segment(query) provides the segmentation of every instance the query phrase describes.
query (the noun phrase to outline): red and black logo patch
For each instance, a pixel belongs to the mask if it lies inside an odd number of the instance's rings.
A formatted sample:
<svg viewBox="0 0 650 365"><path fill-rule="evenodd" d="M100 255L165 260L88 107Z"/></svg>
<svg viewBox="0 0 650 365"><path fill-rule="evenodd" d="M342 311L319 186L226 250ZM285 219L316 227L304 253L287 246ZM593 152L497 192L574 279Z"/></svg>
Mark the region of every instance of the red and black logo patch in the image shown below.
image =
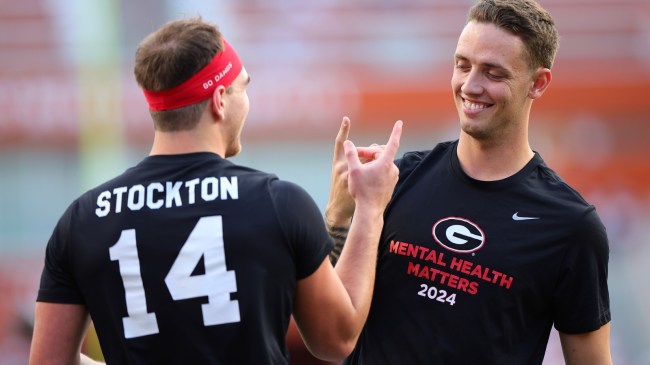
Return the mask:
<svg viewBox="0 0 650 365"><path fill-rule="evenodd" d="M433 225L432 232L434 239L443 247L451 251L461 253L470 253L478 250L485 244L485 235L482 229L476 224L466 219L457 217L448 217L440 220Z"/></svg>

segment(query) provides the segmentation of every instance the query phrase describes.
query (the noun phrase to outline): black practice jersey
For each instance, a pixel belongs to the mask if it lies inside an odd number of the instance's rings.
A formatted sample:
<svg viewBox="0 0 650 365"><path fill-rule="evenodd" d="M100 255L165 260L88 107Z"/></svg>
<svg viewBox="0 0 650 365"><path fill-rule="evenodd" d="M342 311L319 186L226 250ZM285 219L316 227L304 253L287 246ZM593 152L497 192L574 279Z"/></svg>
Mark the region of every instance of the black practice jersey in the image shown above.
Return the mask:
<svg viewBox="0 0 650 365"><path fill-rule="evenodd" d="M86 193L71 204L58 223L48 244L38 301L82 304L87 306L99 336L100 344L108 364L288 364L285 337L292 309L297 280L307 277L319 267L332 248L320 211L306 192L295 184L278 180L275 176L236 165L211 153L194 153L184 155L150 156L118 177Z"/></svg>
<svg viewBox="0 0 650 365"><path fill-rule="evenodd" d="M370 315L356 348L345 364L464 364L542 364L552 325L562 332L577 333L595 330L610 321L609 297L607 288L608 242L605 229L593 207L549 168L538 154L518 173L504 180L489 182L473 180L461 170L456 153L457 142L440 143L433 151L407 153L397 163L400 169L399 181L387 210L380 246L376 282Z"/></svg>

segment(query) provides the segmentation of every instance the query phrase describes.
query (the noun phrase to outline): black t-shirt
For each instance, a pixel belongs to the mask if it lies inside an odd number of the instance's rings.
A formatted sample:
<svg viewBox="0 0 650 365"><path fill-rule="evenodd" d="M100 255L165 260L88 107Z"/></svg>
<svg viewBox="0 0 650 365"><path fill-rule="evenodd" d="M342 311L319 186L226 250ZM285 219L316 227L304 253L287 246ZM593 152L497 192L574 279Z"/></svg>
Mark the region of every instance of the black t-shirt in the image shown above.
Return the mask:
<svg viewBox="0 0 650 365"><path fill-rule="evenodd" d="M312 275L333 248L320 212L306 192L295 184L278 180L275 176L236 165L211 153L194 153L185 155L151 156L116 178L86 193L71 204L58 223L48 244L38 301L82 304L87 306L97 331L102 349L108 364L288 364L285 337L292 309L297 280Z"/></svg>
<svg viewBox="0 0 650 365"><path fill-rule="evenodd" d="M381 237L375 290L369 318L355 349L345 364L464 364L542 364L552 324L563 333L578 333L595 330L610 321L607 269L609 252L606 232L593 207L549 168L538 154L518 173L504 180L489 182L473 180L461 170L456 153L457 142L440 143L433 151L407 153L399 160L400 178L385 215L385 225Z"/></svg>

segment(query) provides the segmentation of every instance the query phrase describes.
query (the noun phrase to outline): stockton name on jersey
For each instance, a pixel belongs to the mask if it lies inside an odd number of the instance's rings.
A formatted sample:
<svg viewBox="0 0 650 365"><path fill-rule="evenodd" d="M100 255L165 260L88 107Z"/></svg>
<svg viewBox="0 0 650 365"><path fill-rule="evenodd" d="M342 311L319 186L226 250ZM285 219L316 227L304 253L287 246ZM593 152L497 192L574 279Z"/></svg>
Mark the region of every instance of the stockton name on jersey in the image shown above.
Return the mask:
<svg viewBox="0 0 650 365"><path fill-rule="evenodd" d="M138 184L131 186L123 186L103 191L98 195L95 213L98 217L106 217L110 212L119 213L125 208L132 211L138 211L145 207L152 209L178 207L187 204L195 204L198 199L205 202L217 200L238 199L238 183L237 176L231 177L212 177L198 178L187 181L179 181L153 182L146 185Z"/></svg>

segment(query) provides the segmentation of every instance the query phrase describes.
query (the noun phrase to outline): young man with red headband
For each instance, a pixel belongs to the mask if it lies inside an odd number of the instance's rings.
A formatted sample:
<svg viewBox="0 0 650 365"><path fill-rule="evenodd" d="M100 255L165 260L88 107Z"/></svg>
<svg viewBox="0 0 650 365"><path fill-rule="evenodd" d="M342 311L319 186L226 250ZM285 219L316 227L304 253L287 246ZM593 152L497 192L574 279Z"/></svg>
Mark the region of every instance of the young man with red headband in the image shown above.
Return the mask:
<svg viewBox="0 0 650 365"><path fill-rule="evenodd" d="M141 42L136 54L135 76L146 96L155 129L150 155L117 177L89 191L73 202L60 219L48 243L35 314L35 326L30 359L32 365L93 363L80 354L80 346L92 317L107 364L289 364L285 337L292 312L310 350L322 359L341 359L352 351L367 315L374 282L375 261L383 211L397 180L397 169L393 162L401 132L401 122L396 123L382 157L362 165L351 141L344 144L349 171L349 190L357 205L346 248L334 270L328 256L333 246L318 208L304 190L273 175L234 164L225 159L240 152L240 133L249 108L247 89L250 79L235 51L214 26L197 19L170 22Z"/></svg>

